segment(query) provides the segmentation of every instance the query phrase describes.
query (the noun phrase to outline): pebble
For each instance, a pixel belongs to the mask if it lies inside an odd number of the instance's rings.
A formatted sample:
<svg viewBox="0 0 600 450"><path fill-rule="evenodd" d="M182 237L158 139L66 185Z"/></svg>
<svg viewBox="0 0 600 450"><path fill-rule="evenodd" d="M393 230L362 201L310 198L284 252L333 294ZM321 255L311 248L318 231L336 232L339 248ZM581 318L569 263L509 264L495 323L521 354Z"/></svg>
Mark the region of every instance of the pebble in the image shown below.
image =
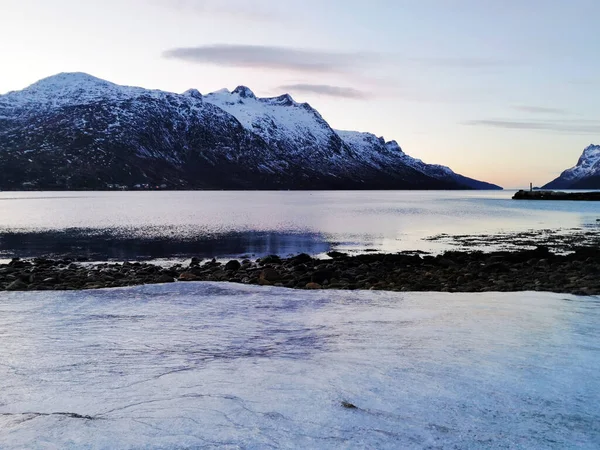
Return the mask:
<svg viewBox="0 0 600 450"><path fill-rule="evenodd" d="M303 254L288 258L282 258L272 255L254 262L232 260L223 265L213 259L200 266L200 259L194 259L188 264L180 264L165 268L147 263L105 263L85 266L71 261L37 258L33 260L14 259L7 264L0 264L0 290L73 290L128 286L179 281L224 281L267 286L280 286L297 289L365 289L399 291L439 291L464 292L536 290L585 295L600 295L600 249L593 247L576 248L571 254L554 254L544 247L533 250L507 251L490 253L453 251L437 256L427 256L400 254L368 254L353 256L335 253L333 259L319 260Z"/></svg>

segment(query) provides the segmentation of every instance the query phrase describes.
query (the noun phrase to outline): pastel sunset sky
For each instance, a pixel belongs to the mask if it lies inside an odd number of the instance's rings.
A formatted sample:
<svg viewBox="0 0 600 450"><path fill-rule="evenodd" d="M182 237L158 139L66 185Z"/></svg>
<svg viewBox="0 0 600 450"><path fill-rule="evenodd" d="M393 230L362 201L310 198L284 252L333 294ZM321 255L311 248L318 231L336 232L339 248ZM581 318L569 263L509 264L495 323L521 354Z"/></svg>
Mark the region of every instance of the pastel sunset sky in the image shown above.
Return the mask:
<svg viewBox="0 0 600 450"><path fill-rule="evenodd" d="M245 84L259 96L273 96L288 92L298 101L311 103L334 128L368 131L397 141L406 153L430 163L444 164L465 175L510 187L544 184L575 163L586 145L600 141L600 0L305 0L299 1L277 0L0 0L0 54L2 58L0 93L21 89L41 78L61 72L81 71L121 84L181 92L193 87L204 93Z"/></svg>

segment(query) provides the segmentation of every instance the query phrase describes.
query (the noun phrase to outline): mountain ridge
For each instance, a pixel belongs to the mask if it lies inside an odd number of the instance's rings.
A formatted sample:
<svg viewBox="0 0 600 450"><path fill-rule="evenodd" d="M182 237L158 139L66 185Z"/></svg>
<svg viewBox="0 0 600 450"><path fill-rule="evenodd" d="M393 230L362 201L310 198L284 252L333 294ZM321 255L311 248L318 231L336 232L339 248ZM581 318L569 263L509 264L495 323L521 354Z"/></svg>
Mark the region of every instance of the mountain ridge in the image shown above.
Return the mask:
<svg viewBox="0 0 600 450"><path fill-rule="evenodd" d="M542 189L600 189L600 145L591 144L584 149L575 166L565 170L556 178L542 187Z"/></svg>
<svg viewBox="0 0 600 450"><path fill-rule="evenodd" d="M43 189L102 189L108 186L161 185L175 189L499 189L498 186L464 177L443 166L426 164L405 154L395 141L387 141L372 134L334 130L315 108L306 103L298 103L288 94L260 99L248 87L241 85L230 91L225 89L204 95L196 89L190 89L181 94L120 85L83 73L62 73L41 80L22 90L0 95L0 169L5 175L0 181L0 189L38 188Z"/></svg>

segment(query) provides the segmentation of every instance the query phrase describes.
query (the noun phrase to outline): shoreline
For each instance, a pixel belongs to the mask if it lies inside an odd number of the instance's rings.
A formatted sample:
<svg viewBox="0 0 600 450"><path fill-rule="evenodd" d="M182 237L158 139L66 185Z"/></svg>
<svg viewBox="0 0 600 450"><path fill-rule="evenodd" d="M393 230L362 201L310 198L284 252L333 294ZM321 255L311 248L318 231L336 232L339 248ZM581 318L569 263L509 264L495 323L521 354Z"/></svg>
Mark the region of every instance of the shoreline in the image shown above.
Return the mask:
<svg viewBox="0 0 600 450"><path fill-rule="evenodd" d="M23 260L16 258L5 264L0 264L0 291L30 291L83 290L175 282L214 281L283 287L295 289L323 289L452 292L500 292L541 291L581 295L600 295L600 249L596 247L578 247L570 254L555 254L543 245L533 250L501 251L486 253L479 251L448 251L440 255L402 254L361 254L352 256L337 252L329 252L330 259L317 259L305 254L284 258L273 255L255 260L231 260L225 263L194 258L188 263L165 267L150 263L138 262L83 264L69 260L55 260L40 258Z"/></svg>
<svg viewBox="0 0 600 450"><path fill-rule="evenodd" d="M566 201L600 201L600 192L596 191L584 190L576 192L568 192L552 190L546 190L541 189L535 190L528 191L524 190L520 190L513 195L512 200L543 200Z"/></svg>

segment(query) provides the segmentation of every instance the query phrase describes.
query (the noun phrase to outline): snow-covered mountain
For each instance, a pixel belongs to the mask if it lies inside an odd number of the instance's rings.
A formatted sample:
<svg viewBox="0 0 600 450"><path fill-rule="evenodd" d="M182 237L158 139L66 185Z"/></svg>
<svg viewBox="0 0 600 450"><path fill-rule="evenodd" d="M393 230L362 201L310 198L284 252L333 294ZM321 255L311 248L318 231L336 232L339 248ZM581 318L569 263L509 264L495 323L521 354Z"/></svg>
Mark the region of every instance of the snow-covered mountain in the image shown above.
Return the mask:
<svg viewBox="0 0 600 450"><path fill-rule="evenodd" d="M460 184L475 189L498 189L498 186L465 177L457 174L447 167L439 165L427 164L404 153L395 141L386 142L383 138L367 133L351 131L333 130L320 114L307 103L298 103L288 94L272 98L258 98L247 86L238 86L232 93L225 89L206 95L205 101L220 107L237 118L245 128L259 135L269 144L289 155L290 152L315 157L328 157L331 164L335 166L327 169L345 172L367 167L380 173L398 170L399 163L437 180Z"/></svg>
<svg viewBox="0 0 600 450"><path fill-rule="evenodd" d="M585 148L576 165L562 172L560 176L542 187L545 189L600 189L600 145L592 144Z"/></svg>
<svg viewBox="0 0 600 450"><path fill-rule="evenodd" d="M181 94L118 85L81 73L64 73L41 80L25 89L0 95L0 189L75 189L80 188L101 189L114 185L131 186L139 184L162 185L171 188L242 189L487 189L499 187L457 175L446 167L426 164L405 154L395 142L387 142L368 133L334 131L311 105L296 102L287 94L272 98L257 98L248 87L241 86L232 91L222 90L204 96L194 88Z"/></svg>
<svg viewBox="0 0 600 450"><path fill-rule="evenodd" d="M473 189L500 189L495 185L473 179L457 174L449 168L445 166L434 164L428 164L419 159L414 158L404 153L398 143L394 140L386 142L382 137L378 137L370 133L351 131L336 130L337 133L353 151L357 158L359 158L363 163L376 166L381 170L385 170L398 164L398 161L415 170L428 176L433 178L463 185Z"/></svg>

